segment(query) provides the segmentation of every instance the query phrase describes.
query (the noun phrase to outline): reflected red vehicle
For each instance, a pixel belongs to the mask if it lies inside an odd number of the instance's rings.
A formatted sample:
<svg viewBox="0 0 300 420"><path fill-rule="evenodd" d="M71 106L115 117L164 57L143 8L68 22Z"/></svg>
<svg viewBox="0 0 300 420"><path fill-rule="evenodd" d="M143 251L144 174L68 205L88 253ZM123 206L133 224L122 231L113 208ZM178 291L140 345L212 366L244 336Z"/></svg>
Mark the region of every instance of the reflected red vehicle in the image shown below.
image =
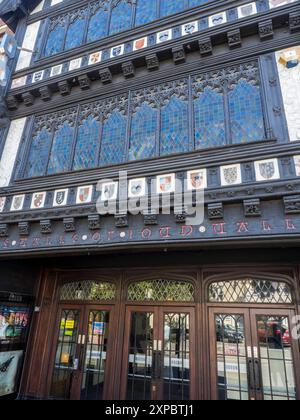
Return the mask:
<svg viewBox="0 0 300 420"><path fill-rule="evenodd" d="M291 340L289 331L287 327L277 322L270 322L272 321L266 323L262 322L258 322L258 337L260 343L265 343L269 345L273 345L274 348L281 348L285 345L287 347L291 345Z"/></svg>

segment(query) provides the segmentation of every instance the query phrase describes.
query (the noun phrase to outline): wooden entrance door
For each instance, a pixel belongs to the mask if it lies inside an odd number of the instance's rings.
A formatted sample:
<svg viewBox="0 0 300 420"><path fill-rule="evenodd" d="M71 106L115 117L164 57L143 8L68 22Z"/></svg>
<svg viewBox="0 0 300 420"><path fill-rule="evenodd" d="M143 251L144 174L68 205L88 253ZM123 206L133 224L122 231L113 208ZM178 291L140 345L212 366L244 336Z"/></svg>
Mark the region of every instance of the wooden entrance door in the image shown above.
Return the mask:
<svg viewBox="0 0 300 420"><path fill-rule="evenodd" d="M210 340L211 368L212 372L211 389L213 399L226 400L297 400L297 391L295 366L299 366L297 346L291 335L292 318L295 314L292 310L225 308L210 308Z"/></svg>
<svg viewBox="0 0 300 420"><path fill-rule="evenodd" d="M194 314L194 309L185 307L129 306L126 312L126 324L124 346L123 368L121 398L129 400L186 400L193 399L195 394L195 369L194 365L195 355L195 348L194 339L195 335Z"/></svg>
<svg viewBox="0 0 300 420"><path fill-rule="evenodd" d="M109 306L90 306L69 305L65 306L60 306L58 320L55 352L53 356L54 363L51 389L50 393L51 397L58 399L83 400L98 400L107 398L108 383L111 355L109 350L111 346L111 326L113 318L113 307Z"/></svg>

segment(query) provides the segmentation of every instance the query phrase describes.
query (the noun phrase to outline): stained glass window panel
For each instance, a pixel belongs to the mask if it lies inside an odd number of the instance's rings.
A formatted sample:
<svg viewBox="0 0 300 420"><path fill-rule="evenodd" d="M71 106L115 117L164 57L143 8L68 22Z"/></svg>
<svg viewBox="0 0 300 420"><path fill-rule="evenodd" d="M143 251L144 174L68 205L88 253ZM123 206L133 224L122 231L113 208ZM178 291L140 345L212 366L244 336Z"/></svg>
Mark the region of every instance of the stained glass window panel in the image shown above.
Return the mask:
<svg viewBox="0 0 300 420"><path fill-rule="evenodd" d="M232 142L235 144L245 143L250 141L263 140L265 137L264 121L260 91L259 87L253 85L242 79L238 84L234 90L229 93L229 103L230 119L232 138Z"/></svg>
<svg viewBox="0 0 300 420"><path fill-rule="evenodd" d="M81 17L78 17L69 25L66 38L65 46L65 50L75 48L81 45L83 41L83 39L85 28L85 19Z"/></svg>
<svg viewBox="0 0 300 420"><path fill-rule="evenodd" d="M103 130L101 146L100 161L100 165L106 166L104 165L117 164L123 162L125 149L126 140L127 122L127 118L122 115L118 112L114 112L106 121L103 126Z"/></svg>
<svg viewBox="0 0 300 420"><path fill-rule="evenodd" d="M110 31L109 31L111 35L131 28L132 18L132 10L133 8L131 3L127 0L120 0L117 4L113 9L111 14Z"/></svg>
<svg viewBox="0 0 300 420"><path fill-rule="evenodd" d="M174 96L165 107L162 108L161 113L161 155L167 155L175 153L186 152L189 150L189 141L188 118L188 106L187 102L181 100Z"/></svg>
<svg viewBox="0 0 300 420"><path fill-rule="evenodd" d="M160 16L163 17L180 12L187 8L187 0L176 0L178 1L170 0L161 0L160 3Z"/></svg>
<svg viewBox="0 0 300 420"><path fill-rule="evenodd" d="M213 0L189 0L189 6L190 8L198 6L209 2Z"/></svg>
<svg viewBox="0 0 300 420"><path fill-rule="evenodd" d="M146 104L143 104L141 108L134 115L132 119L130 141L129 160L133 161L136 160L150 158L155 156L156 148L156 138L158 118L158 111Z"/></svg>
<svg viewBox="0 0 300 420"><path fill-rule="evenodd" d="M47 129L43 129L33 138L30 149L25 172L25 177L30 177L41 176L45 174L45 169L47 165L51 145L52 135Z"/></svg>
<svg viewBox="0 0 300 420"><path fill-rule="evenodd" d="M223 95L216 92L209 88L206 88L199 98L194 101L195 138L196 149L221 146L226 144L225 131L225 119L224 108Z"/></svg>
<svg viewBox="0 0 300 420"><path fill-rule="evenodd" d="M158 18L157 13L157 1L159 0L138 0L137 2L136 11L136 15L135 24L136 26L145 24L150 22Z"/></svg>
<svg viewBox="0 0 300 420"><path fill-rule="evenodd" d="M61 24L57 24L49 33L46 45L44 54L46 57L51 56L60 52L63 51L64 45L65 31L65 27Z"/></svg>
<svg viewBox="0 0 300 420"><path fill-rule="evenodd" d="M48 170L48 174L58 173L67 171L69 168L73 142L74 129L66 121L63 126L57 131L54 137L49 163Z"/></svg>
<svg viewBox="0 0 300 420"><path fill-rule="evenodd" d="M73 168L76 170L91 168L97 167L98 160L101 131L101 127L100 123L96 119L90 116L79 126L78 131L76 145Z"/></svg>
<svg viewBox="0 0 300 420"><path fill-rule="evenodd" d="M106 36L107 34L108 16L108 12L102 8L99 8L91 18L89 24L87 36L87 42L92 42L102 38Z"/></svg>

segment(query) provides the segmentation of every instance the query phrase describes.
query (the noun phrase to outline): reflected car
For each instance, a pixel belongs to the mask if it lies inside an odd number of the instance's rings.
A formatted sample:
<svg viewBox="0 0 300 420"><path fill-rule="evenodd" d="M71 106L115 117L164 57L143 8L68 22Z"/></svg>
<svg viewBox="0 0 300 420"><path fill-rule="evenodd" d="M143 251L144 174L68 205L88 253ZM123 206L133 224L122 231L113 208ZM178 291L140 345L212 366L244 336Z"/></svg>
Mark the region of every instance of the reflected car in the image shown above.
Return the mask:
<svg viewBox="0 0 300 420"><path fill-rule="evenodd" d="M225 340L230 343L242 343L244 339L244 336L242 332L233 328L232 326L226 325L222 328L221 324L217 324L217 329L216 333L217 337L217 341L221 342Z"/></svg>
<svg viewBox="0 0 300 420"><path fill-rule="evenodd" d="M258 322L258 334L259 342L267 344L276 348L288 347L291 346L291 339L290 334L288 328L279 323L270 321L266 323L262 322Z"/></svg>

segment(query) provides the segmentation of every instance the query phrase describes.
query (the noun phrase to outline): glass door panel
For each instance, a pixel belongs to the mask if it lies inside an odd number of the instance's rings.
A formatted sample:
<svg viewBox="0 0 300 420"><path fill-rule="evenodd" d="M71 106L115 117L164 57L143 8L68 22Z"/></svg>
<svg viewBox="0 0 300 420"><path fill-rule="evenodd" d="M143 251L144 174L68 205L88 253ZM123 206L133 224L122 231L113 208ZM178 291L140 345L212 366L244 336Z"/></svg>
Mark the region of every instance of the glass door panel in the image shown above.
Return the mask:
<svg viewBox="0 0 300 420"><path fill-rule="evenodd" d="M163 400L175 400L179 401L184 400L189 400L190 396L190 315L186 313L164 313L164 345L163 349L164 353L163 380L164 384L163 389Z"/></svg>
<svg viewBox="0 0 300 420"><path fill-rule="evenodd" d="M298 350L291 336L290 320L294 313L290 310L256 309L224 309L223 313L217 308L210 308L210 333L214 340L211 347L211 361L213 370L212 381L212 395L214 399L227 400L243 400L248 399L255 400L293 400L297 399L295 367L299 359Z"/></svg>
<svg viewBox="0 0 300 420"><path fill-rule="evenodd" d="M267 400L296 400L296 390L294 370L294 364L292 350L292 340L290 332L290 325L288 316L272 316L256 315L256 332L259 351L257 355L260 359L256 362L260 364L261 372L262 388L263 398Z"/></svg>
<svg viewBox="0 0 300 420"><path fill-rule="evenodd" d="M81 400L96 400L103 399L105 370L107 361L107 351L109 332L109 327L110 315L109 311L90 310L88 316L88 328L87 332L85 354L82 372L81 395Z"/></svg>
<svg viewBox="0 0 300 420"><path fill-rule="evenodd" d="M127 379L127 394L126 398L129 400L151 400L152 396L152 388L151 390L153 371L153 354L154 320L154 313L150 312L131 312L130 326L129 345L128 370Z"/></svg>
<svg viewBox="0 0 300 420"><path fill-rule="evenodd" d="M78 367L78 361L77 346L80 323L80 310L74 309L62 309L61 313L55 358L55 362L51 390L51 396L60 399L71 399L72 377L73 373Z"/></svg>
<svg viewBox="0 0 300 420"><path fill-rule="evenodd" d="M245 323L244 316L239 314L216 314L215 319L216 345L217 365L217 391L219 400L247 400L249 396L247 366L247 353L245 327Z"/></svg>

